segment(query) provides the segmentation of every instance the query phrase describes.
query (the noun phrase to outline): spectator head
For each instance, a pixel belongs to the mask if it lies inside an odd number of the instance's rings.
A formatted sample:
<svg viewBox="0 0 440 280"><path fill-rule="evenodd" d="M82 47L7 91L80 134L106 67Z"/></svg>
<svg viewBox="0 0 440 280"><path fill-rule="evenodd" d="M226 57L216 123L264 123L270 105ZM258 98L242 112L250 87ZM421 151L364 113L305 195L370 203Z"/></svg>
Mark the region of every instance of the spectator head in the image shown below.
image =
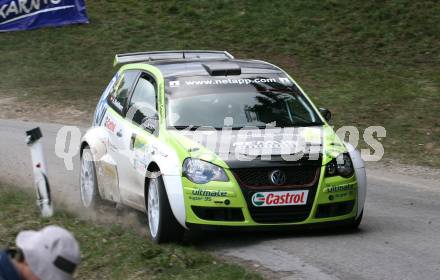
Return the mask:
<svg viewBox="0 0 440 280"><path fill-rule="evenodd" d="M23 267L19 268L23 276L28 279L53 280L73 279L73 275L76 268L80 262L80 251L78 243L70 232L58 226L48 226L39 231L24 231L19 233L16 239L16 246L22 251L24 262L22 263ZM32 278L34 274L38 278Z"/></svg>

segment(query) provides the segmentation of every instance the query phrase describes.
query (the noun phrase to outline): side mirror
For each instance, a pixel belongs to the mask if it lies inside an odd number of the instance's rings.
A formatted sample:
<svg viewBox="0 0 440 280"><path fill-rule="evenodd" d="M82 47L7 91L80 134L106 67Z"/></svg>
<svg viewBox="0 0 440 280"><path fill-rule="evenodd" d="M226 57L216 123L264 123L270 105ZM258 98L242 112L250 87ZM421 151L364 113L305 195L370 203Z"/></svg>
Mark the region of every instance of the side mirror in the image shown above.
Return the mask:
<svg viewBox="0 0 440 280"><path fill-rule="evenodd" d="M321 108L323 107L319 108L319 110L321 114L328 123L331 119L331 115L332 116L330 111L326 108Z"/></svg>
<svg viewBox="0 0 440 280"><path fill-rule="evenodd" d="M145 116L142 120L141 127L145 129L153 135L156 130L158 125L158 121L159 119L157 114L156 114L149 116Z"/></svg>

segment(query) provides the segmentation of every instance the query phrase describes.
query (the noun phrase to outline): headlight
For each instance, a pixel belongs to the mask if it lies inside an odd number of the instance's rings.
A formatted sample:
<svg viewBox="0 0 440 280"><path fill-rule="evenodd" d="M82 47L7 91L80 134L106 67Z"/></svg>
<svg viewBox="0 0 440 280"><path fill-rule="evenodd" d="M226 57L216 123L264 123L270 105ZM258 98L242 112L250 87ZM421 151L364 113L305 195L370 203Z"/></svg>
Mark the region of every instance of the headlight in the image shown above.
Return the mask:
<svg viewBox="0 0 440 280"><path fill-rule="evenodd" d="M218 166L202 160L191 158L186 158L183 164L183 175L193 182L197 184L202 184L207 183L211 181L228 181L228 177L225 172L222 168Z"/></svg>
<svg viewBox="0 0 440 280"><path fill-rule="evenodd" d="M326 175L327 177L336 176L338 175L343 177L348 178L352 176L354 172L353 165L350 157L348 153L344 153L339 155L328 163L326 167Z"/></svg>

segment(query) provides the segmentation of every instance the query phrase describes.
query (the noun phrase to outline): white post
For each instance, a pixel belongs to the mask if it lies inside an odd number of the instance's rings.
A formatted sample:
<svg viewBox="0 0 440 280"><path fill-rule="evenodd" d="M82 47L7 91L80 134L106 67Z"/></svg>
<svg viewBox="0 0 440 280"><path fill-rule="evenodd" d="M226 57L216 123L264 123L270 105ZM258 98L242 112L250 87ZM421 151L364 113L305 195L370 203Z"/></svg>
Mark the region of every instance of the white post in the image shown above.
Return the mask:
<svg viewBox="0 0 440 280"><path fill-rule="evenodd" d="M31 156L32 160L34 177L37 196L37 204L40 209L42 217L50 217L53 215L53 211L50 188L48 179L47 174L47 168L46 163L44 158L43 147L41 141L42 135L41 131L39 127L33 129L26 132L27 138L26 140L31 152Z"/></svg>

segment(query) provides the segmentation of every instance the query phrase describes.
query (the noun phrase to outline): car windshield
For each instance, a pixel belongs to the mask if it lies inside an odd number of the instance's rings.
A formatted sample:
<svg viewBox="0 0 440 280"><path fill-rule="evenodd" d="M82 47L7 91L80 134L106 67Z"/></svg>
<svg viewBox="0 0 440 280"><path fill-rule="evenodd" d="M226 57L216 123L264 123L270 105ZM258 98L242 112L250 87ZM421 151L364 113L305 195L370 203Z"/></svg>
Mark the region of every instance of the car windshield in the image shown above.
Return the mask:
<svg viewBox="0 0 440 280"><path fill-rule="evenodd" d="M171 78L166 80L167 120L168 126L180 129L186 128L211 127L218 129L227 126L236 129L250 126L263 128L267 126L280 127L292 127L322 125L321 121L307 100L300 91L287 77L281 75L261 76L241 75L230 77L187 77Z"/></svg>

